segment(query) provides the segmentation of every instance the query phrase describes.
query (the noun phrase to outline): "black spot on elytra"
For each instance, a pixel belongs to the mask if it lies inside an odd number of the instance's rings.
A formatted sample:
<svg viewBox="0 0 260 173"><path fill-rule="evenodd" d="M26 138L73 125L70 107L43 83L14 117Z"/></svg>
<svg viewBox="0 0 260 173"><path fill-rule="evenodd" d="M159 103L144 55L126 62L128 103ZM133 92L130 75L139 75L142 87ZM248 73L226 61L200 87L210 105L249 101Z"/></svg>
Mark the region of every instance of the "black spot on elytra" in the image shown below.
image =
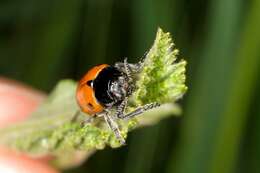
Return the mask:
<svg viewBox="0 0 260 173"><path fill-rule="evenodd" d="M94 80L89 80L88 82L87 80L87 85L91 87L92 87L93 81Z"/></svg>
<svg viewBox="0 0 260 173"><path fill-rule="evenodd" d="M94 109L94 106L90 103L87 104L87 105L90 109Z"/></svg>

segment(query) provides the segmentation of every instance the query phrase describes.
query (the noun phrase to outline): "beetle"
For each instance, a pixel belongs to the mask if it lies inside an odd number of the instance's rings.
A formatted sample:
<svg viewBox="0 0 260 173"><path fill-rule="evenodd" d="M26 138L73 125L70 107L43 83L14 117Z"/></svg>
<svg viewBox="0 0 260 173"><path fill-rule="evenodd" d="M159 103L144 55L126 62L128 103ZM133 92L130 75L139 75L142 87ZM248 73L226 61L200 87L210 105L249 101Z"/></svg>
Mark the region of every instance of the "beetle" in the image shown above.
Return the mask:
<svg viewBox="0 0 260 173"><path fill-rule="evenodd" d="M98 65L91 68L82 78L78 83L76 94L76 99L81 111L91 116L91 118L99 116L103 116L107 124L121 144L125 144L125 141L120 132L118 124L116 123L116 119L129 119L138 115L148 110L159 106L159 103L152 103L141 106L129 113L125 113L125 109L129 97L133 92L135 88L135 84L133 76L138 73L139 73L143 66L143 60L136 64L128 63L126 57L123 62L118 62L113 65L103 64ZM113 108L117 109L114 114L115 115L110 115L109 111Z"/></svg>

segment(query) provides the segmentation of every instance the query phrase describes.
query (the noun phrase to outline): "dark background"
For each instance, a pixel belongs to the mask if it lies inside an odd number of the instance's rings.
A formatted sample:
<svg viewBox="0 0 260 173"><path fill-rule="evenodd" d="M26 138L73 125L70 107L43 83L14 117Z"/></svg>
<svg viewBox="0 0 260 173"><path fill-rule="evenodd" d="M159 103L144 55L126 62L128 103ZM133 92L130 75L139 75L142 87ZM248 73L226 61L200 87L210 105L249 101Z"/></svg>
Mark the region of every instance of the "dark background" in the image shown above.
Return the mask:
<svg viewBox="0 0 260 173"><path fill-rule="evenodd" d="M101 63L114 63L121 60L127 56L131 62L136 62L151 47L158 26L172 34L176 44L181 53L179 57L188 60L187 73L187 84L189 88L188 92L180 102L184 111L181 118L171 118L164 120L155 126L137 130L131 133L127 141L128 145L119 149L108 149L98 152L80 167L66 172L85 172L98 173L102 172L143 173L234 173L260 173L260 167L260 84L258 79L260 59L260 1L255 0L133 0L5 0L0 0L0 74L26 83L36 88L49 92L60 79L71 78L78 80L91 66Z"/></svg>

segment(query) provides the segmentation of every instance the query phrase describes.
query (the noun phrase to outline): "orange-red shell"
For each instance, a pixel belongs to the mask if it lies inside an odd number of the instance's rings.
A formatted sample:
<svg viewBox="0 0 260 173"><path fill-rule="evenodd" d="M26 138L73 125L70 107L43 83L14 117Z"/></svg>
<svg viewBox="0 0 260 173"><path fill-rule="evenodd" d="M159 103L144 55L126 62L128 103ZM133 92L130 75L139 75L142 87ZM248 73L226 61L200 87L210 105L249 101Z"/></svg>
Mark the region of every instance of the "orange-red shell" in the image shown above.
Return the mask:
<svg viewBox="0 0 260 173"><path fill-rule="evenodd" d="M76 96L77 102L83 112L84 112L91 115L102 112L104 109L104 108L98 101L95 96L95 92L93 88L86 83L89 81L94 80L103 69L109 66L110 65L104 64L100 64L102 65L98 65L90 69L83 77L79 82L78 85L76 93Z"/></svg>

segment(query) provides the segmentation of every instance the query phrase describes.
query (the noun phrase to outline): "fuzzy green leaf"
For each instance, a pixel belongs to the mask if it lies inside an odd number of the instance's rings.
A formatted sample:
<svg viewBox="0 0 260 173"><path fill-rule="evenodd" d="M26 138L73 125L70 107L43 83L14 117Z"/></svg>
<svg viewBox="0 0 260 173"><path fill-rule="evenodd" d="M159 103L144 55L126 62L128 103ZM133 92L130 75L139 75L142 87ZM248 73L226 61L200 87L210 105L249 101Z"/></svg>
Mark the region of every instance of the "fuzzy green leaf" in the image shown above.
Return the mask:
<svg viewBox="0 0 260 173"><path fill-rule="evenodd" d="M107 145L113 148L121 146L115 137L112 131L110 131L102 118L97 118L92 122L83 126L78 122L72 122L71 120L78 108L75 100L76 82L69 80L62 80L55 88L43 105L42 104L36 112L35 111L27 121L0 130L0 144L5 145L16 150L28 153L33 156L40 156L50 154L56 157L55 164L62 168L69 167L75 165L74 158L81 158L81 160L91 155L96 150L104 149ZM131 98L131 106L128 104L128 108L133 109L146 103L157 102L163 104L159 108L149 111L138 117L127 121L123 120L118 120L122 135L126 138L129 131L137 127L154 124L164 118L174 114L178 116L181 112L180 108L174 102L181 97L186 92L187 88L185 85L185 67L186 63L183 59L179 63L175 63L178 50L173 48L173 43L169 34L164 32L160 29L158 29L157 35L154 43L144 60L144 69L138 74L137 87ZM87 115L83 114L80 116L81 120L85 119Z"/></svg>
<svg viewBox="0 0 260 173"><path fill-rule="evenodd" d="M136 84L138 89L133 95L133 100L135 100L138 105L142 104L141 105L153 102L157 102L162 104L171 102L175 101L183 96L187 89L185 85L185 71L186 61L182 60L177 63L175 63L179 50L174 48L174 44L171 38L169 33L164 33L159 27L156 37L155 41L152 47L148 53L146 58L144 62L144 67Z"/></svg>

